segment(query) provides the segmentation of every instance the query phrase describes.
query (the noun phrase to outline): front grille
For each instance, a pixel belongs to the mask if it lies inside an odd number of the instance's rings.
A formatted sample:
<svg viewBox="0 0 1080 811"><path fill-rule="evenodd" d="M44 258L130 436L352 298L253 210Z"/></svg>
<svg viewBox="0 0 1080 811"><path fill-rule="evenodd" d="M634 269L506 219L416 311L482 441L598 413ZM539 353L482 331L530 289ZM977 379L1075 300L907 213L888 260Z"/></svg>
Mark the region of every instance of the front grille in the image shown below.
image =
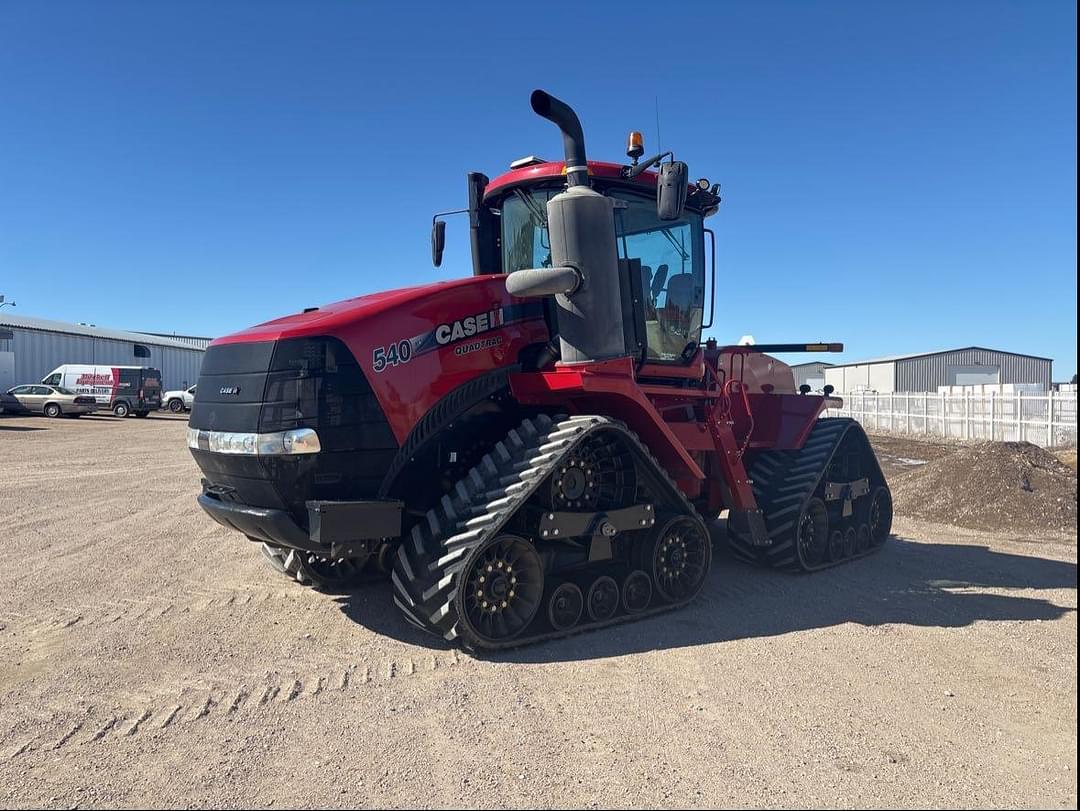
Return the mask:
<svg viewBox="0 0 1080 811"><path fill-rule="evenodd" d="M269 342L227 344L208 348L204 359L189 423L190 427L207 430L268 433L305 427L317 430L323 451L310 456L249 458L192 450L210 484L232 489L232 500L256 506L290 510L299 521L306 522L305 501L314 499L341 500L373 498L398 447L383 412L355 358L341 341L330 336Z"/></svg>

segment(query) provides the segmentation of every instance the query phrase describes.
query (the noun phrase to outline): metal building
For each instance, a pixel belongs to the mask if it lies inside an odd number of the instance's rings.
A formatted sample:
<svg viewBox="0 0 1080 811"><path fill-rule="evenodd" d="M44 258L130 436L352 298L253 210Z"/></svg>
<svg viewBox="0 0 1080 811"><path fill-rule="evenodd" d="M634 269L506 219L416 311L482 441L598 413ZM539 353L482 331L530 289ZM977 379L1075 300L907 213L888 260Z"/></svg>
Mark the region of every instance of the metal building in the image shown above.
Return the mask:
<svg viewBox="0 0 1080 811"><path fill-rule="evenodd" d="M150 332L139 330L134 330L134 332L147 335L164 338L168 338L190 346L205 350L214 338L199 336L180 335L173 333Z"/></svg>
<svg viewBox="0 0 1080 811"><path fill-rule="evenodd" d="M810 386L812 391L820 391L826 383L824 370L834 364L819 361L791 364L796 389L805 384Z"/></svg>
<svg viewBox="0 0 1080 811"><path fill-rule="evenodd" d="M196 382L204 353L203 349L169 338L17 315L0 311L0 392L14 385L39 382L51 371L62 364L75 363L154 367L162 371L162 387L166 390L183 388Z"/></svg>
<svg viewBox="0 0 1080 811"><path fill-rule="evenodd" d="M833 386L838 393L873 392L936 392L939 386L997 384L1035 384L1045 391L1051 386L1052 359L980 347L962 348L837 364L825 370L825 382Z"/></svg>

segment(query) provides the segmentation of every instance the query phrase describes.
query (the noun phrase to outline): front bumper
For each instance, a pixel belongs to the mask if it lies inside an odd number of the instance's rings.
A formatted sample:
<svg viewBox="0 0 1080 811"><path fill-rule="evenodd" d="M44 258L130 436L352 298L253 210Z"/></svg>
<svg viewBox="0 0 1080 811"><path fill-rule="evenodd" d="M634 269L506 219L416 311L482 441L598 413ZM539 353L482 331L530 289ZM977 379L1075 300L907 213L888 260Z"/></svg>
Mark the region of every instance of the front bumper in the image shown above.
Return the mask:
<svg viewBox="0 0 1080 811"><path fill-rule="evenodd" d="M207 514L223 526L240 532L252 540L337 557L347 557L370 552L373 546L400 535L402 502L385 500L355 501L307 501L310 529L305 529L286 510L257 507L225 500L212 491L212 486L204 481L204 492L198 496L198 502Z"/></svg>

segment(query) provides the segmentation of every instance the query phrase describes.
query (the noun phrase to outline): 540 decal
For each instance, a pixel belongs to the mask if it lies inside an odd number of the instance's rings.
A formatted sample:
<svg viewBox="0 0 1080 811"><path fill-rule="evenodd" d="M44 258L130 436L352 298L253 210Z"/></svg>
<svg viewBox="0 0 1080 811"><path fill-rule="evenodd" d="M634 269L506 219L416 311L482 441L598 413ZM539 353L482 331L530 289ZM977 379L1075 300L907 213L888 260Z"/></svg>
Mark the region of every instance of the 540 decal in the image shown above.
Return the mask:
<svg viewBox="0 0 1080 811"><path fill-rule="evenodd" d="M411 342L406 338L386 346L376 347L373 351L372 361L373 365L373 370L377 373L384 371L388 367L408 363L413 355Z"/></svg>
<svg viewBox="0 0 1080 811"><path fill-rule="evenodd" d="M455 321L439 324L435 329L410 339L401 339L388 345L373 348L372 367L377 374L388 368L407 363L414 357L475 337L531 315L524 308L529 305L513 305L505 308L497 308L477 313ZM490 337L485 339L457 347L454 353L460 355L500 345L502 337Z"/></svg>

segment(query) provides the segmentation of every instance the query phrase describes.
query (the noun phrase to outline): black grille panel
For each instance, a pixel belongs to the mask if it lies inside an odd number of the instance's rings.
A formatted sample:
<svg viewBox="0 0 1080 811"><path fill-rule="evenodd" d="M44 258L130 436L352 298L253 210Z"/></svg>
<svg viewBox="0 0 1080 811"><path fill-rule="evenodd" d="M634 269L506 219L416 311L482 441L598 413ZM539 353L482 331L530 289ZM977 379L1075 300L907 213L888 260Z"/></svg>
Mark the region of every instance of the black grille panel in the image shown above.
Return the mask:
<svg viewBox="0 0 1080 811"><path fill-rule="evenodd" d="M255 506L288 509L306 525L305 501L313 499L343 500L375 497L380 483L397 450L397 442L358 363L342 342L329 336L209 347L204 361L189 425L195 429L268 433L305 427L317 430L323 451L311 456L256 458L192 451L210 483L232 488L231 499Z"/></svg>

